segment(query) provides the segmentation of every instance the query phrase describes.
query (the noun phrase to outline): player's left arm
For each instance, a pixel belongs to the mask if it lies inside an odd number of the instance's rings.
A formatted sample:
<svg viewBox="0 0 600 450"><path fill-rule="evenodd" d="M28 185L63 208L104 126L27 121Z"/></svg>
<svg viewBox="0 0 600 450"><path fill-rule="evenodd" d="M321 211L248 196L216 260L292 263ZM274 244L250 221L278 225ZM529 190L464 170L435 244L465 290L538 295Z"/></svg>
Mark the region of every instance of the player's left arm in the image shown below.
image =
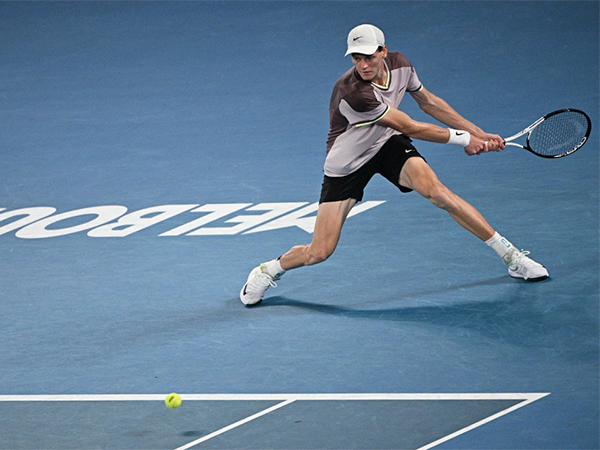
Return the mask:
<svg viewBox="0 0 600 450"><path fill-rule="evenodd" d="M497 134L487 133L477 126L463 117L450 106L446 101L432 93L422 86L420 90L410 93L422 110L439 121L453 128L467 131L481 139L486 141L493 140L497 142L500 149L504 149L504 140Z"/></svg>

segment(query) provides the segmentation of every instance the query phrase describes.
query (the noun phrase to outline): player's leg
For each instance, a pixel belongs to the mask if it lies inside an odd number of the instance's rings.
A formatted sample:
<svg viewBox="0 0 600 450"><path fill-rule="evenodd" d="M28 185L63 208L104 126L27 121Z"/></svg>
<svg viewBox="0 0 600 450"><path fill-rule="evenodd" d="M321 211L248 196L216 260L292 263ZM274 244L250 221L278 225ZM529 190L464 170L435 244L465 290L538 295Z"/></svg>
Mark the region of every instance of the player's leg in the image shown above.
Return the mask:
<svg viewBox="0 0 600 450"><path fill-rule="evenodd" d="M334 251L340 238L342 226L348 214L357 201L353 197L342 201L324 202L319 205L312 242L306 245L296 245L278 259L266 262L252 270L240 293L240 300L246 305L257 305L262 299L265 292L270 286L274 287L285 271L308 265L313 265L325 261Z"/></svg>
<svg viewBox="0 0 600 450"><path fill-rule="evenodd" d="M495 250L509 268L509 274L514 277L524 279L528 281L538 281L548 278L548 273L544 266L527 257L529 252L519 251L509 241L498 234L475 208L441 183L434 172L424 160L420 158L414 157L405 162L400 174L399 185L415 190L436 206L447 211L460 225L478 237Z"/></svg>
<svg viewBox="0 0 600 450"><path fill-rule="evenodd" d="M429 200L434 205L446 211L463 227L484 241L490 240L495 232L479 211L463 199L449 190L446 186L441 183L434 172L426 162L422 158L413 157L406 161L401 172L399 181L400 185L414 190Z"/></svg>
<svg viewBox="0 0 600 450"><path fill-rule="evenodd" d="M348 199L343 201L329 202L320 204L318 209L312 242L307 245L300 245L292 247L290 250L279 258L280 265L284 271L293 269L304 266L316 264L325 261L334 251L340 238L342 226L350 211L356 203L356 199Z"/></svg>
<svg viewBox="0 0 600 450"><path fill-rule="evenodd" d="M288 270L304 266L317 264L326 260L334 251L340 238L342 227L352 207L363 198L364 190L372 177L378 170L382 154L379 152L365 164L349 174L341 176L324 176L313 236L311 243L306 245L296 245L278 259L268 261L253 269L240 293L240 300L247 305L258 304L262 299L266 290L271 286L275 287L278 279Z"/></svg>

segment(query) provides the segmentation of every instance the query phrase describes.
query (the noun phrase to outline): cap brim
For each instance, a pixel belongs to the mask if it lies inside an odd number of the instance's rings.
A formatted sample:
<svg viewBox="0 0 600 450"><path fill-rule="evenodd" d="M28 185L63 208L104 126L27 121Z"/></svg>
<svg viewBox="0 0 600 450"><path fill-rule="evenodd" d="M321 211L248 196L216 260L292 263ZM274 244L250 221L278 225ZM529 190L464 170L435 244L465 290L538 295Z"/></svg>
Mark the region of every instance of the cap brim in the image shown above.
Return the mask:
<svg viewBox="0 0 600 450"><path fill-rule="evenodd" d="M379 45L374 45L376 46L360 46L348 48L348 49L344 56L347 56L354 53L366 55L371 55L375 53L379 47Z"/></svg>

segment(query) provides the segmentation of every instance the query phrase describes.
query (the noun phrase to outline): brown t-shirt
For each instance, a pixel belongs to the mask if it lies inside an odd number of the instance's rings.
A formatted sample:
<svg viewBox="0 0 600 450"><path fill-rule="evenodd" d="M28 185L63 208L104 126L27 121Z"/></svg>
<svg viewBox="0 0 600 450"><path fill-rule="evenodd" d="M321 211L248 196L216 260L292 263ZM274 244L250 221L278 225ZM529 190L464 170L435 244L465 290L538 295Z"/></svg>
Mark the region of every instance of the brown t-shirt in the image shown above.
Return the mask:
<svg viewBox="0 0 600 450"><path fill-rule="evenodd" d="M325 175L335 177L345 176L355 171L371 159L390 137L402 133L376 123L393 107L397 108L406 92L415 92L423 88L411 63L404 55L398 52L389 52L384 61L388 72L388 79L385 87L362 79L352 67L335 83L330 104L330 129L327 142L327 154L324 167Z"/></svg>

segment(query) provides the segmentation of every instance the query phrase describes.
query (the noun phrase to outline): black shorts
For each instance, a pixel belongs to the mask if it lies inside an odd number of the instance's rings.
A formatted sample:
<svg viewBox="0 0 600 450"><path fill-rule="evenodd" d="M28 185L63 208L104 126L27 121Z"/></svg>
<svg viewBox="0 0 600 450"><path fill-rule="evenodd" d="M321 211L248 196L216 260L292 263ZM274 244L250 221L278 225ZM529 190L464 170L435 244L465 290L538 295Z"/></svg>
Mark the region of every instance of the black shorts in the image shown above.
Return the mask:
<svg viewBox="0 0 600 450"><path fill-rule="evenodd" d="M411 139L403 135L394 135L388 140L373 158L355 172L343 177L330 177L325 174L321 192L320 203L346 200L352 198L361 201L364 193L364 189L373 176L378 172L403 192L411 192L412 190L399 184L400 173L406 161L412 157L422 157L413 145Z"/></svg>

